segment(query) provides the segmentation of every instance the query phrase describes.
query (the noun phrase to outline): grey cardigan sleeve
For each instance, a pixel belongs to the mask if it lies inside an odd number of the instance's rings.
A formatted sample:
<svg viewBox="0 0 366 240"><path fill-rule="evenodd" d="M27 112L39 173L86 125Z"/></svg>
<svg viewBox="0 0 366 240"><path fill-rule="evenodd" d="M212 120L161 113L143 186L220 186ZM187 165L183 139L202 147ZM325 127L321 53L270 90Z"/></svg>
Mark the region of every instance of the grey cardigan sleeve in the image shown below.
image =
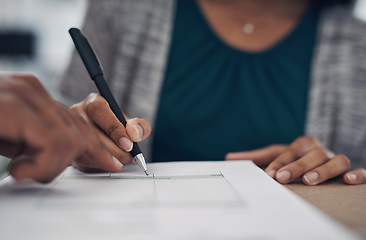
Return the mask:
<svg viewBox="0 0 366 240"><path fill-rule="evenodd" d="M98 56L103 66L109 66L104 71L107 80L109 79L110 71L114 62L115 54L115 47L118 42L118 35L117 27L120 20L120 13L118 13L120 4L118 0L101 1L95 0L91 0L89 3L84 25L82 29L83 33L87 36ZM59 93L61 100L64 104L69 106L82 100L92 92L97 92L97 90L89 76L77 52L73 50L72 58L59 86Z"/></svg>
<svg viewBox="0 0 366 240"><path fill-rule="evenodd" d="M366 24L354 18L350 11L342 7L334 7L324 11L319 32L319 38L312 70L312 80L309 98L309 107L307 115L307 121L306 134L315 137L327 147L337 154L344 154L349 157L352 163L352 167L366 167L366 161L366 57Z"/></svg>

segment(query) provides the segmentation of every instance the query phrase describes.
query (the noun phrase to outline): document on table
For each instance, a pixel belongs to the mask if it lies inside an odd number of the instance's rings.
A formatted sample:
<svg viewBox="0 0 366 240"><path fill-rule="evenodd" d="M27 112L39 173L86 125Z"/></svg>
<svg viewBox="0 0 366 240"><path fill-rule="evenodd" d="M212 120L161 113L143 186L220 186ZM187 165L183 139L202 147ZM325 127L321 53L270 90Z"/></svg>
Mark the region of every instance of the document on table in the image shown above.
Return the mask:
<svg viewBox="0 0 366 240"><path fill-rule="evenodd" d="M314 239L358 239L355 235L314 208L268 176L250 161L221 161L219 162L197 162L153 163L148 165L150 175L146 177L137 165L124 166L120 173L84 174L70 167L51 183L46 185L30 182L17 184L9 177L0 182L0 239L164 239Z"/></svg>

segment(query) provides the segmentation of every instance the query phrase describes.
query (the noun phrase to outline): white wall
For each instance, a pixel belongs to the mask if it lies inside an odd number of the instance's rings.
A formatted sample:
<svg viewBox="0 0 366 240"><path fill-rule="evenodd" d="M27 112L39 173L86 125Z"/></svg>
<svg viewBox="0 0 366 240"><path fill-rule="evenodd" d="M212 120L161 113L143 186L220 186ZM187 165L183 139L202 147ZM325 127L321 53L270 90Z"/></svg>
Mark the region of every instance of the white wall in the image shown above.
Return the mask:
<svg viewBox="0 0 366 240"><path fill-rule="evenodd" d="M0 72L11 72L15 71L19 72L31 72L38 76L47 89L53 96L57 87L57 80L66 67L72 52L73 46L71 39L68 33L69 27L80 27L86 12L87 4L87 0L0 0L0 30L11 30L30 31L36 33L36 57L33 59L16 59L0 58Z"/></svg>
<svg viewBox="0 0 366 240"><path fill-rule="evenodd" d="M354 12L356 16L357 17L362 20L366 22L366 0L358 0L356 3L355 7Z"/></svg>

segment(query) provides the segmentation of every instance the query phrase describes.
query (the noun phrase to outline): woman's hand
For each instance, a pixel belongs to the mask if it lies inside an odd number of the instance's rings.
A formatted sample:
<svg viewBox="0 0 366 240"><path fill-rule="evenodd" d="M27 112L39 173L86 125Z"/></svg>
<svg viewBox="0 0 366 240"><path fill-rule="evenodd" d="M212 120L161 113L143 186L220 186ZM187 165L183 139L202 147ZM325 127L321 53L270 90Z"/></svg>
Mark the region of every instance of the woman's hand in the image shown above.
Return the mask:
<svg viewBox="0 0 366 240"><path fill-rule="evenodd" d="M147 120L138 118L130 119L126 118L127 122L126 127L119 121L110 108L106 100L100 95L92 92L85 100L71 107L71 109L83 118L98 137L107 150L117 159L123 164L130 163L133 159L129 153L132 150L133 142L140 142L148 137L151 132L151 125ZM84 164L92 160L87 158L76 160L73 165L84 171L88 171L90 169L84 167Z"/></svg>
<svg viewBox="0 0 366 240"><path fill-rule="evenodd" d="M265 170L267 174L281 183L288 183L302 176L302 181L308 185L316 185L334 177L341 175L348 171L350 167L350 160L344 155L336 155L328 149L327 149L318 141L312 137L300 137L291 144L289 145L272 145L264 148L251 151L226 154L226 160L234 160L245 159L252 160L259 166L268 166ZM343 177L345 182L349 184L358 184L366 182L366 173L365 169L359 169L346 173Z"/></svg>
<svg viewBox="0 0 366 240"><path fill-rule="evenodd" d="M31 179L41 182L49 182L60 173L75 160L85 155L91 160L89 166L103 169L109 171L117 171L121 169L122 165L119 161L113 159L111 155L105 150L94 133L89 129L84 120L76 114L52 99L34 76L25 75L3 76L0 76L0 154L8 157L12 159L10 165L9 172L16 180Z"/></svg>

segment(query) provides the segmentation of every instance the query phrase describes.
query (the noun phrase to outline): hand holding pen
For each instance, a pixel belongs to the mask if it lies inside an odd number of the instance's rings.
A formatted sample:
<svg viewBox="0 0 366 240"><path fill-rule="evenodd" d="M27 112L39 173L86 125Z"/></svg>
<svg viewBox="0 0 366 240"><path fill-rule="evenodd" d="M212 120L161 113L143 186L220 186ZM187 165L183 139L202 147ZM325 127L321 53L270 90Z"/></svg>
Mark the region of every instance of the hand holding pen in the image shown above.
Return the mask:
<svg viewBox="0 0 366 240"><path fill-rule="evenodd" d="M143 170L148 175L144 157L137 143L147 138L151 132L151 126L147 120L143 119L125 119L104 78L102 68L93 50L88 42L78 29L70 29L70 33L73 39L77 49L88 71L91 78L95 83L101 95L93 93L88 96L84 101L73 106L71 109L75 111L92 127L103 144L108 151L123 164L130 163L133 157L136 162ZM84 171L94 170L94 167L89 166L90 162L87 155L86 158L74 163L75 166Z"/></svg>
<svg viewBox="0 0 366 240"><path fill-rule="evenodd" d="M126 127L122 125L109 107L109 106L105 99L100 94L92 93L81 102L72 106L71 109L76 112L81 116L94 131L104 146L116 159L123 164L127 164L133 161L130 151L134 142L141 142L149 136L151 132L151 127L148 121L144 119L139 119L135 118L131 119L126 118L127 122ZM91 165L93 162L89 156L84 155L84 157L75 161L74 166L80 169L80 170L88 172L97 170L100 167ZM121 169L116 168L115 171L119 171Z"/></svg>

